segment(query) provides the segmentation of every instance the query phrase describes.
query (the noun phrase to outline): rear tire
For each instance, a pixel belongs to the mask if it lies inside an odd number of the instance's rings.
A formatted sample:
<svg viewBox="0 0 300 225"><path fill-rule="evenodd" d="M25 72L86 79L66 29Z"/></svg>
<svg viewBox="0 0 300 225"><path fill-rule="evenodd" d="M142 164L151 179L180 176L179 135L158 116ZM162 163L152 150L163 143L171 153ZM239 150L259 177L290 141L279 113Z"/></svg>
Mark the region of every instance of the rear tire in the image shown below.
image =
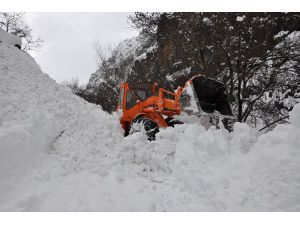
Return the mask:
<svg viewBox="0 0 300 225"><path fill-rule="evenodd" d="M150 119L141 117L140 117L136 119L132 121L132 122L129 129L129 134L132 134L137 132L141 132L145 131L146 137L147 135L148 140L152 141L156 139L156 133L160 132L159 131L159 128L157 124L158 123L156 123Z"/></svg>

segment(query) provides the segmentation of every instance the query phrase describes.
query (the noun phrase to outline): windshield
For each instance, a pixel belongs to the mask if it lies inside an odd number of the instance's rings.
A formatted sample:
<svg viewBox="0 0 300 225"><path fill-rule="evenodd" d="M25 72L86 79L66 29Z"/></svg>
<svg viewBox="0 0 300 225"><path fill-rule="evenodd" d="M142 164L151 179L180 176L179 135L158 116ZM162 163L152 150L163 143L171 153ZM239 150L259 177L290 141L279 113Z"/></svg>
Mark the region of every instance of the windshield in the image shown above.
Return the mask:
<svg viewBox="0 0 300 225"><path fill-rule="evenodd" d="M144 90L134 90L137 95L139 99L144 100L148 97L147 92Z"/></svg>
<svg viewBox="0 0 300 225"><path fill-rule="evenodd" d="M135 93L133 94L136 94L139 99L139 100L143 101L149 97L152 96L153 86L151 85L130 85L130 89Z"/></svg>
<svg viewBox="0 0 300 225"><path fill-rule="evenodd" d="M126 102L126 108L129 109L136 105L137 101L143 101L147 99L148 97L152 96L152 86L140 85L130 85L130 89L127 91Z"/></svg>

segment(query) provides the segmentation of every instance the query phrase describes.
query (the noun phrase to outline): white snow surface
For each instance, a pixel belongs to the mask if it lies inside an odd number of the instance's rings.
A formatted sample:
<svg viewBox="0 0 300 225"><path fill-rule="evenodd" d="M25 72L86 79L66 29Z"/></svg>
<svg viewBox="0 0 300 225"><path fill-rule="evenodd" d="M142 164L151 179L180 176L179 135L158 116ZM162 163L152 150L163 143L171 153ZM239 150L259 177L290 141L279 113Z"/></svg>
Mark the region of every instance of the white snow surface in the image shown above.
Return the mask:
<svg viewBox="0 0 300 225"><path fill-rule="evenodd" d="M28 54L13 47L0 46L0 211L300 211L300 105L296 105L291 114L291 124L277 126L273 131L261 135L255 130L244 124L235 123L235 132L229 133L224 129L206 129L195 120L172 128L163 129L158 133L156 141L149 142L141 132L124 138L116 115L108 115L98 106L88 103L66 90L46 75Z"/></svg>

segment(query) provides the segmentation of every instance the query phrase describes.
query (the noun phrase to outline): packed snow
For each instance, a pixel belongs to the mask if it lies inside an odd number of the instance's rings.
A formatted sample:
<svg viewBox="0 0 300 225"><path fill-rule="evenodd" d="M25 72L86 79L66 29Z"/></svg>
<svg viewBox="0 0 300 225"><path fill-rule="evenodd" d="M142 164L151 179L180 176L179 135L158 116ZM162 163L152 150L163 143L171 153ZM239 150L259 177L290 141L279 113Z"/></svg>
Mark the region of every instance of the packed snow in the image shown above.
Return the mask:
<svg viewBox="0 0 300 225"><path fill-rule="evenodd" d="M124 138L117 114L111 115L105 112L98 106L86 102L59 85L41 70L34 60L26 53L14 47L2 45L0 49L0 211L300 211L300 105L296 105L290 115L291 124L279 125L271 132L263 134L245 124L236 123L234 132L230 133L226 129L204 128L196 118L187 119L185 124L160 130L155 141L149 142L143 133L136 133Z"/></svg>

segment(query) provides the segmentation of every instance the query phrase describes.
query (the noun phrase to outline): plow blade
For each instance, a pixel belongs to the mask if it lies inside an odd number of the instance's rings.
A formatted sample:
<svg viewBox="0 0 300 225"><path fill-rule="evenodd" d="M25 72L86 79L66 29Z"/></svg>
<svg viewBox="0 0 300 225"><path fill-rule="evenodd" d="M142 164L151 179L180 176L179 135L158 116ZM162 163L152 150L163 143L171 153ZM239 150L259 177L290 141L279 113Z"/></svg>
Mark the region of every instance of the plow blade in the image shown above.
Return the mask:
<svg viewBox="0 0 300 225"><path fill-rule="evenodd" d="M181 95L180 100L181 106L183 111L187 112L188 114L192 114L200 116L201 115L211 115L220 116L220 115L224 118L233 118L233 114L226 94L225 93L225 85L218 81L208 78L204 76L196 76L187 82L183 92Z"/></svg>

